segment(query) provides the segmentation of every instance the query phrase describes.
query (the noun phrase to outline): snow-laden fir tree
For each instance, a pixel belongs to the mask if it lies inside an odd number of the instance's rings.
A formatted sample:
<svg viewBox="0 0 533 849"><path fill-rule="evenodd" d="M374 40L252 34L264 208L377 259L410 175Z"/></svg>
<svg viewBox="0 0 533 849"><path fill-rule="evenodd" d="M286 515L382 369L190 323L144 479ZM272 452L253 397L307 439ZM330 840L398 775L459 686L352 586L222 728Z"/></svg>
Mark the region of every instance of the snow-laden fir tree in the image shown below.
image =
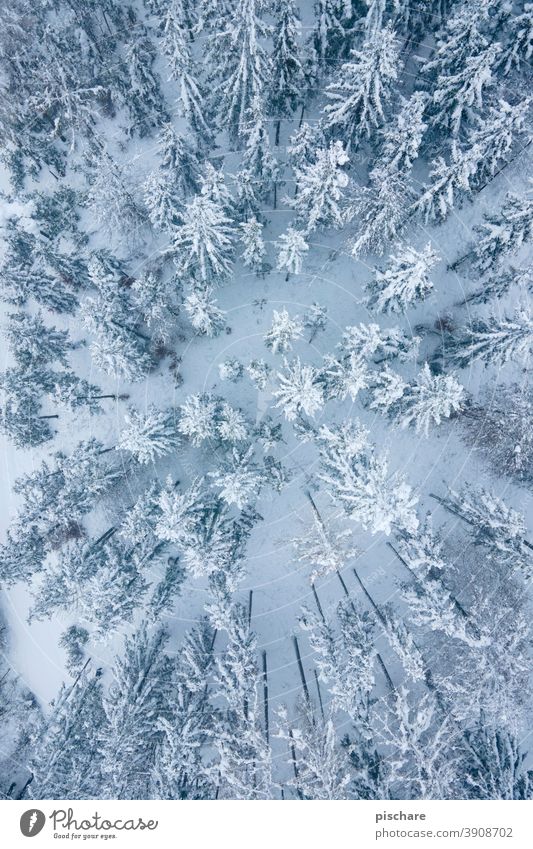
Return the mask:
<svg viewBox="0 0 533 849"><path fill-rule="evenodd" d="M324 400L318 370L311 365L301 363L299 356L290 362L285 362L285 369L283 373L277 372L277 388L272 392L277 401L275 406L281 408L288 421L293 421L302 413L313 418L321 410L324 404Z"/></svg>
<svg viewBox="0 0 533 849"><path fill-rule="evenodd" d="M120 234L132 244L137 241L140 229L146 224L147 218L146 212L140 204L129 182L128 177L123 168L103 148L98 150L93 154L90 164L90 183L87 198L88 204L95 218L108 238L115 240Z"/></svg>
<svg viewBox="0 0 533 849"><path fill-rule="evenodd" d="M309 245L306 240L304 234L299 230L290 225L285 232L279 237L278 244L279 249L277 265L278 270L286 270L287 277L291 274L299 275L302 271L303 261L309 249Z"/></svg>
<svg viewBox="0 0 533 849"><path fill-rule="evenodd" d="M195 286L194 290L189 293L184 302L184 309L193 327L199 334L211 337L218 335L223 329L225 325L224 312L219 308L211 286L203 287L202 288Z"/></svg>
<svg viewBox="0 0 533 849"><path fill-rule="evenodd" d="M102 703L101 669L94 670L87 666L69 687L63 684L49 715L35 730L29 765L33 778L30 788L32 799L43 799L58 798L65 795L73 799L95 798L101 795L101 779L102 753L99 743L107 722Z"/></svg>
<svg viewBox="0 0 533 849"><path fill-rule="evenodd" d="M441 156L434 160L430 173L430 184L424 190L420 196L412 205L411 212L420 214L426 224L430 222L443 222L462 199L471 195L473 184L483 157L482 147L477 143L466 149L461 149L454 140L451 146L449 163Z"/></svg>
<svg viewBox="0 0 533 849"><path fill-rule="evenodd" d="M219 54L216 75L218 82L214 94L217 103L219 119L228 132L232 145L240 146L244 143L249 127L249 112L255 100L261 101L264 91L266 94L270 73L270 59L261 41L271 33L269 28L260 15L265 9L264 0L236 0L233 12L224 23L224 29L220 36L225 49Z"/></svg>
<svg viewBox="0 0 533 849"><path fill-rule="evenodd" d="M407 99L400 97L400 109L394 117L381 131L381 146L377 165L383 173L392 173L396 172L403 174L410 172L415 161L418 157L423 137L428 126L424 119L427 102L427 96L422 92L416 92Z"/></svg>
<svg viewBox="0 0 533 849"><path fill-rule="evenodd" d="M259 390L263 391L266 389L272 370L268 364L262 359L251 360L246 368L246 372L250 378L252 380Z"/></svg>
<svg viewBox="0 0 533 849"><path fill-rule="evenodd" d="M168 117L159 79L153 68L157 56L157 52L147 30L143 27L136 29L134 36L127 46L125 52L125 62L127 70L127 79L124 97L131 116L131 124L128 128L128 132L132 134L136 132L142 137L149 135L152 131L160 126Z"/></svg>
<svg viewBox="0 0 533 849"><path fill-rule="evenodd" d="M250 446L247 448L233 449L229 458L215 470L209 473L212 485L218 492L220 498L229 505L234 505L241 510L256 499L264 482L264 477L260 468L254 461L254 447Z"/></svg>
<svg viewBox="0 0 533 849"><path fill-rule="evenodd" d="M272 324L269 330L264 337L265 344L274 354L279 353L285 353L292 350L292 343L303 337L303 326L299 316L291 317L285 307L280 311L273 310Z"/></svg>
<svg viewBox="0 0 533 849"><path fill-rule="evenodd" d="M307 69L308 73L317 82L330 65L334 65L340 60L346 58L351 48L354 22L359 15L358 5L351 2L338 2L338 0L316 0L314 7L315 24L310 39L311 53L311 69Z"/></svg>
<svg viewBox="0 0 533 849"><path fill-rule="evenodd" d="M502 163L509 155L517 137L523 134L531 102L528 97L512 105L501 97L496 105L492 106L478 118L475 126L469 135L469 141L472 146L478 145L481 150L481 158L475 178L476 187L483 188L484 181L491 177L495 176Z"/></svg>
<svg viewBox="0 0 533 849"><path fill-rule="evenodd" d="M198 70L192 56L190 31L186 18L186 10L181 0L170 0L164 4L160 26L162 51L167 61L170 73L170 79L177 83L179 111L186 120L195 138L198 148L207 148L213 144L214 136L210 111L206 92L199 79Z"/></svg>
<svg viewBox="0 0 533 849"><path fill-rule="evenodd" d="M235 358L228 358L219 364L219 371L220 379L229 381L236 384L242 377L244 372L244 368L241 362Z"/></svg>
<svg viewBox="0 0 533 849"><path fill-rule="evenodd" d="M446 584L446 573L449 569L442 555L443 544L440 536L434 532L430 513L424 523L415 534L404 531L399 534L397 541L391 546L396 555L411 574L412 580L403 582L401 586L402 597L408 606L408 616L412 623L420 627L442 632L448 637L462 641L467 645L474 646L487 642L487 638L481 635L474 618L468 614Z"/></svg>
<svg viewBox="0 0 533 849"><path fill-rule="evenodd" d="M79 533L79 523L104 493L108 492L115 482L120 479L122 472L116 467L104 460L105 448L95 438L79 443L69 455L57 451L53 456L52 463L45 460L30 473L24 475L15 481L14 490L20 497L22 503L11 527L13 537L23 539L29 527L41 538L45 550L54 550L73 534Z"/></svg>
<svg viewBox="0 0 533 849"><path fill-rule="evenodd" d="M300 19L294 0L276 0L273 12L274 19L273 48L271 60L271 78L268 95L269 111L276 121L275 146L279 145L280 128L282 118L288 118L302 100L305 82L304 71L300 55L299 39L300 31Z"/></svg>
<svg viewBox="0 0 533 849"><path fill-rule="evenodd" d="M310 580L312 584L320 577L324 577L331 572L342 569L348 560L356 557L358 553L353 543L352 532L347 528L340 527L337 522L326 522L317 508L312 497L308 494L312 509L312 522L301 535L292 539L291 543L294 548L298 561L311 567Z"/></svg>
<svg viewBox="0 0 533 849"><path fill-rule="evenodd" d="M396 417L402 428L413 426L417 434L422 433L427 437L431 426L440 424L444 420L463 411L466 401L466 394L464 388L453 375L432 374L429 365L426 363L415 380L405 386L402 396L395 404L389 407L389 413Z"/></svg>
<svg viewBox="0 0 533 849"><path fill-rule="evenodd" d="M175 262L180 273L187 275L200 284L213 285L227 277L232 269L234 246L234 229L231 221L218 203L203 194L199 194L187 203L182 214L182 222L175 228L172 249Z"/></svg>
<svg viewBox="0 0 533 849"><path fill-rule="evenodd" d="M329 103L324 107L325 127L332 136L345 142L347 150L356 149L362 140L371 138L386 119L385 113L392 96L393 86L397 79L399 61L395 35L391 27L379 31L362 44L361 50L354 50L350 61L341 65L332 81L325 90Z"/></svg>
<svg viewBox="0 0 533 849"><path fill-rule="evenodd" d="M321 466L320 476L333 500L341 506L349 517L359 522L373 533L383 532L388 536L394 528L404 528L414 532L419 525L415 509L417 498L401 474L397 472L389 474L386 455L376 453L375 448L368 440L368 433L359 423L347 421L343 425L330 428L324 425L320 428L317 439L320 452Z"/></svg>
<svg viewBox="0 0 533 849"><path fill-rule="evenodd" d="M368 368L367 362L361 354L353 352L346 352L341 351L340 355L325 355L320 375L320 379L327 401L332 399L343 401L349 397L353 402L361 392L368 387L371 379L371 373Z"/></svg>
<svg viewBox="0 0 533 849"><path fill-rule="evenodd" d="M125 427L121 432L116 446L118 450L130 453L136 461L142 464L152 463L157 459L174 451L179 443L174 414L173 410L160 410L151 404L145 412L130 407L125 417Z"/></svg>
<svg viewBox="0 0 533 849"><path fill-rule="evenodd" d="M389 243L400 236L407 220L407 208L410 198L411 192L403 176L397 172L383 170L379 165L371 171L369 185L357 189L350 215L357 223L357 229L351 252L356 258L365 253L383 254Z"/></svg>
<svg viewBox="0 0 533 849"><path fill-rule="evenodd" d="M266 200L279 172L279 166L271 151L266 119L263 110L263 103L256 97L252 103L248 115L248 125L244 133L246 141L241 159L242 171L249 175L254 184L256 199L261 200Z"/></svg>
<svg viewBox="0 0 533 849"><path fill-rule="evenodd" d="M142 799L150 797L150 777L162 733L158 720L168 715L168 696L171 679L171 663L164 650L167 639L166 631L160 629L152 635L148 634L146 627L142 626L133 636L125 638L123 655L116 658L112 674L113 681L103 701L107 722L99 744L102 755L103 787L108 798Z"/></svg>
<svg viewBox="0 0 533 849"><path fill-rule="evenodd" d="M266 246L263 237L263 233L264 225L253 216L251 219L240 224L241 236L241 241L243 245L242 259L245 266L257 272L261 271L265 267Z"/></svg>
<svg viewBox="0 0 533 849"><path fill-rule="evenodd" d="M513 384L509 386L499 385L486 391L481 405L472 406L464 423L466 440L475 450L479 451L495 473L507 475L519 483L529 483L533 477L533 434L530 424L533 413L533 399L530 387L523 385Z"/></svg>
<svg viewBox="0 0 533 849"><path fill-rule="evenodd" d="M468 55L463 66L456 73L446 73L439 76L432 94L432 105L430 109L432 128L445 128L454 138L458 137L468 116L481 113L484 107L484 90L493 84L493 73L501 48L499 44L495 43L481 48L478 52Z"/></svg>
<svg viewBox="0 0 533 849"><path fill-rule="evenodd" d="M322 127L320 123L312 125L304 121L298 129L290 136L287 148L288 161L293 169L301 169L305 165L316 160L316 151L326 147L326 141Z"/></svg>
<svg viewBox="0 0 533 849"><path fill-rule="evenodd" d="M57 560L46 567L30 613L30 621L50 618L59 611L77 615L79 621L94 627L93 636L96 640L110 640L118 634L126 623L130 623L135 612L141 605L149 585L141 574L136 552L114 540L103 543L75 543L64 548Z"/></svg>
<svg viewBox="0 0 533 849"><path fill-rule="evenodd" d="M442 717L436 697L431 692L415 699L407 687L403 686L396 690L390 710L383 718L383 728L378 735L389 752L391 792L394 796L400 788L409 798L424 799L456 798L459 794L464 770L462 753L459 745L458 734L451 716Z"/></svg>
<svg viewBox="0 0 533 849"><path fill-rule="evenodd" d="M295 788L300 799L341 800L349 798L348 787L350 780L349 764L346 753L337 742L333 720L329 716L323 720L315 716L310 705L303 700L298 702L298 713L293 723L289 719L287 709L282 707L279 712L279 736L287 742L289 749L294 748L298 766L296 775L286 783Z"/></svg>
<svg viewBox="0 0 533 849"><path fill-rule="evenodd" d="M473 264L480 275L495 268L508 254L517 252L524 244L531 240L533 233L533 197L519 196L513 193L508 193L500 213L484 215L484 224L475 229L478 236L473 249L474 255Z"/></svg>
<svg viewBox="0 0 533 849"><path fill-rule="evenodd" d="M533 49L533 3L524 3L521 14L511 16L510 20L507 26L507 38L500 57L500 64L505 75L509 74L513 69L528 70Z"/></svg>
<svg viewBox="0 0 533 849"><path fill-rule="evenodd" d="M423 299L433 290L433 284L429 275L430 271L440 258L429 243L420 252L410 246L400 246L396 253L391 255L389 262L385 270L375 269L374 278L366 287L369 294L367 305L384 313L403 312L416 301Z"/></svg>
<svg viewBox="0 0 533 849"><path fill-rule="evenodd" d="M341 141L332 141L328 147L317 149L314 161L305 163L299 168L295 168L295 178L298 190L295 197L286 199L288 203L297 213L298 220L303 226L305 234L309 234L318 227L332 226L338 228L344 225L346 214L346 200L344 192L349 182L348 176L343 169L348 162L348 158Z"/></svg>
<svg viewBox="0 0 533 849"><path fill-rule="evenodd" d="M459 492L452 490L443 498L437 496L437 500L451 513L469 525L474 543L488 548L507 565L511 568L520 567L528 577L531 573L533 562L531 555L531 545L526 538L526 527L523 515L505 504L498 496L487 490L466 486Z"/></svg>
<svg viewBox="0 0 533 849"><path fill-rule="evenodd" d="M215 799L214 775L204 761L204 748L211 742L218 718L209 701L208 682L213 670L213 649L215 633L204 618L185 636L173 666L168 698L169 702L169 715L159 717L159 725L162 735L157 749L152 778L156 797L166 799Z"/></svg>
<svg viewBox="0 0 533 849"><path fill-rule="evenodd" d="M327 307L323 306L316 302L313 302L307 312L304 314L303 319L304 327L308 329L310 333L308 341L311 344L314 340L317 334L325 330L328 322L327 313Z"/></svg>
<svg viewBox="0 0 533 849"><path fill-rule="evenodd" d="M524 308L518 308L513 317L505 316L500 319L493 317L489 319L475 318L455 335L445 338L442 354L445 359L461 368L467 368L473 361L480 360L487 365L491 364L502 365L510 361L520 362L526 364L529 359L533 342L533 320L528 310Z"/></svg>
<svg viewBox="0 0 533 849"><path fill-rule="evenodd" d="M159 167L149 174L144 186L144 200L152 225L157 229L170 234L181 221L181 216L186 199L197 192L200 184L200 167L198 158L187 138L177 133L171 123L166 123L158 137Z"/></svg>
<svg viewBox="0 0 533 849"><path fill-rule="evenodd" d="M65 651L67 656L66 663L67 668L72 675L76 675L81 669L83 665L85 657L84 647L89 641L89 632L84 628L74 625L70 625L62 635L58 643Z"/></svg>
<svg viewBox="0 0 533 849"><path fill-rule="evenodd" d="M475 727L469 734L469 741L476 754L476 758L467 762L464 784L469 798L477 799L512 800L529 800L533 798L533 772L524 765L528 753L522 750L519 739L509 730L503 727L499 728L488 722L482 712Z"/></svg>
<svg viewBox="0 0 533 849"><path fill-rule="evenodd" d="M365 324L361 322L359 325L347 326L338 347L343 356L353 355L372 361L377 364L398 358L400 362L407 362L417 359L418 347L420 341L418 337L408 335L398 327L382 328L375 323Z"/></svg>
<svg viewBox="0 0 533 849"><path fill-rule="evenodd" d="M249 627L247 611L241 604L234 604L227 627L228 644L221 657L216 659L215 680L216 693L223 701L223 721L214 742L219 758L217 766L221 798L268 799L271 793L271 773L270 750L259 722L260 709L257 688L258 671L257 664L257 644L255 636Z"/></svg>

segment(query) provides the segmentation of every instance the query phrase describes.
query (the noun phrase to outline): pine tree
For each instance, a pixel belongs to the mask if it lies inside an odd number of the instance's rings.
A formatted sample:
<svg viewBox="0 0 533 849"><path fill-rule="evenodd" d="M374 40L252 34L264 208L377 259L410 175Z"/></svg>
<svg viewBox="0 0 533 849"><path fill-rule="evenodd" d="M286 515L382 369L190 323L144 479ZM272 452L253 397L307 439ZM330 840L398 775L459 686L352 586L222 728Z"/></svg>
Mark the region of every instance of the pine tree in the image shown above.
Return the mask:
<svg viewBox="0 0 533 849"><path fill-rule="evenodd" d="M479 52L467 55L464 65L457 72L443 74L438 77L432 96L432 127L437 128L442 127L449 131L453 137L457 138L461 132L466 116L476 111L481 112L484 105L483 95L484 89L492 83L492 73L501 49L499 44L493 44L489 46L483 46Z"/></svg>
<svg viewBox="0 0 533 849"><path fill-rule="evenodd" d="M257 691L258 668L256 658L257 646L255 636L249 629L247 612L241 604L234 604L227 627L228 635L228 645L221 657L216 659L215 678L216 690L224 705L224 722L217 731L215 746L219 756L218 765L220 794L221 798L253 799L268 799L271 791L271 774L270 751L259 723L259 701Z"/></svg>
<svg viewBox="0 0 533 849"><path fill-rule="evenodd" d="M507 507L501 499L489 491L465 486L459 493L451 489L445 498L435 497L452 514L457 516L470 526L474 543L488 548L505 564L513 568L520 567L528 577L531 573L532 563L530 554L531 544L525 539L526 528L523 516L512 508Z"/></svg>
<svg viewBox="0 0 533 849"><path fill-rule="evenodd" d="M76 799L96 798L100 796L102 755L98 742L99 737L106 725L106 719L102 704L101 670L89 671L86 665L71 687L63 685L57 698L53 704L51 714L36 731L35 737L32 741L29 767L33 775L31 786L32 799L58 799L66 797Z"/></svg>
<svg viewBox="0 0 533 849"><path fill-rule="evenodd" d="M347 150L356 149L364 138L368 139L372 137L379 126L385 122L385 110L392 97L392 85L396 82L398 74L398 55L393 30L389 27L378 32L363 44L361 50L352 52L352 60L342 65L333 81L326 89L325 93L330 102L324 108L326 129L336 138L340 138L345 141Z"/></svg>
<svg viewBox="0 0 533 849"><path fill-rule="evenodd" d="M247 221L241 223L240 228L242 232L241 238L244 248L242 256L243 262L245 266L259 272L264 269L265 265L266 247L262 236L264 225L254 217Z"/></svg>
<svg viewBox="0 0 533 849"><path fill-rule="evenodd" d="M219 334L225 326L224 312L217 307L212 288L210 287L200 288L196 287L185 299L184 307L194 329L199 333L209 337L213 337Z"/></svg>
<svg viewBox="0 0 533 849"><path fill-rule="evenodd" d="M298 276L301 272L303 264L303 259L309 250L309 246L302 232L290 226L289 226L285 233L281 234L278 243L279 249L277 270L287 270L287 276L292 273Z"/></svg>
<svg viewBox="0 0 533 849"><path fill-rule="evenodd" d="M145 137L162 124L168 117L158 77L153 68L157 54L153 44L146 29L142 27L136 30L135 37L130 41L125 50L126 78L126 83L123 94L131 116L130 134L137 132L140 137Z"/></svg>
<svg viewBox="0 0 533 849"><path fill-rule="evenodd" d="M178 84L180 113L185 117L194 136L199 149L206 148L213 144L214 138L211 110L207 107L207 95L199 80L196 64L193 60L190 43L190 31L187 25L186 10L181 0L170 0L165 5L161 25L161 45L169 66L170 78Z"/></svg>
<svg viewBox="0 0 533 849"><path fill-rule="evenodd" d="M427 96L422 92L415 92L408 100L400 96L401 107L393 120L385 126L381 132L382 144L377 167L383 172L406 174L410 171L419 154L421 143L427 128L427 123L423 120L427 104Z"/></svg>
<svg viewBox="0 0 533 849"><path fill-rule="evenodd" d="M129 452L139 463L144 464L152 463L158 458L174 451L179 444L174 418L173 410L162 411L157 409L154 405L150 405L145 413L137 411L131 406L125 416L126 428L121 432L117 446L118 450Z"/></svg>
<svg viewBox="0 0 533 849"><path fill-rule="evenodd" d="M462 411L465 403L465 392L464 388L453 375L432 375L429 366L426 362L424 367L414 382L407 385L401 398L389 411L390 414L397 407L397 417L401 427L406 427L413 425L417 434L423 433L427 438L431 424L439 425L444 418L448 418Z"/></svg>
<svg viewBox="0 0 533 849"><path fill-rule="evenodd" d="M126 637L123 656L116 658L113 674L114 680L103 702L108 723L100 741L102 756L103 787L106 797L120 799L135 799L150 798L150 774L154 764L158 747L162 737L159 720L168 714L168 694L171 678L171 665L168 657L164 652L167 635L162 628L149 637L145 625L131 637Z"/></svg>
<svg viewBox="0 0 533 849"><path fill-rule="evenodd" d="M474 266L480 275L497 267L504 257L519 250L523 244L531 240L533 233L533 198L508 193L500 214L484 214L485 223L476 229L478 236L473 249L474 257Z"/></svg>
<svg viewBox="0 0 533 849"><path fill-rule="evenodd" d="M297 756L298 774L287 783L295 788L302 799L334 800L348 799L348 786L350 779L349 766L346 754L337 743L333 721L329 717L322 722L314 716L310 706L306 703L299 702L297 722L293 725L289 722L286 709L280 709L280 736L288 742L289 746L293 746Z"/></svg>
<svg viewBox="0 0 533 849"><path fill-rule="evenodd" d="M298 357L289 363L285 362L285 373L277 373L278 388L272 393L277 400L276 407L281 407L288 421L293 421L302 413L312 417L323 408L324 400L317 370L311 365L303 365Z"/></svg>
<svg viewBox="0 0 533 849"><path fill-rule="evenodd" d="M263 0L237 0L233 16L225 22L225 30L220 36L227 49L222 52L223 61L218 65L217 76L220 81L216 89L219 117L228 131L230 142L236 146L241 146L245 140L249 123L249 113L254 101L261 101L263 93L266 92L270 70L270 61L260 41L269 34L269 28L260 17L264 7Z"/></svg>
<svg viewBox="0 0 533 849"><path fill-rule="evenodd" d="M176 264L180 272L189 275L200 284L210 286L222 280L230 274L232 268L234 231L231 222L219 204L201 193L187 203L183 212L181 224L175 229L172 249Z"/></svg>
<svg viewBox="0 0 533 849"><path fill-rule="evenodd" d="M288 198L287 203L297 211L299 221L304 225L304 234L308 234L320 226L333 226L339 228L344 225L345 215L343 190L348 186L349 178L342 168L349 160L340 141L330 142L329 148L317 149L315 161L295 169L295 177L298 188L298 193L295 198Z"/></svg>
<svg viewBox="0 0 533 849"><path fill-rule="evenodd" d="M187 633L182 643L173 669L169 695L169 718L161 717L159 721L162 738L157 751L153 772L153 781L156 798L169 799L212 799L216 797L213 777L203 761L204 749L211 743L217 720L216 713L210 705L208 695L208 682L213 669L213 645L215 634L205 619Z"/></svg>
<svg viewBox="0 0 533 849"><path fill-rule="evenodd" d="M265 344L274 354L279 353L285 353L292 350L292 342L301 338L303 334L303 327L299 316L291 317L285 307L279 312L274 309L272 325L264 338Z"/></svg>
<svg viewBox="0 0 533 849"><path fill-rule="evenodd" d="M533 51L533 4L524 2L522 14L511 17L507 30L507 38L500 59L504 74L509 74L512 69L519 69L528 68L531 55Z"/></svg>
<svg viewBox="0 0 533 849"><path fill-rule="evenodd" d="M321 305L316 302L313 302L303 318L304 325L310 332L310 336L308 340L309 344L313 342L318 332L322 332L326 329L328 320L327 317L327 307Z"/></svg>
<svg viewBox="0 0 533 849"><path fill-rule="evenodd" d="M348 516L373 533L382 532L389 536L393 528L404 528L415 531L418 525L415 507L417 500L410 487L399 473L389 474L386 456L376 454L374 446L368 442L366 430L358 423L347 422L343 425L332 428L321 426L318 435L318 445L320 450L321 468L320 478L326 485L327 490L333 499L342 506Z"/></svg>
<svg viewBox="0 0 533 849"><path fill-rule="evenodd" d="M264 482L263 476L259 467L253 460L254 448L251 446L243 449L233 449L230 458L214 471L209 473L213 486L218 492L220 498L230 506L234 504L240 511L249 504L254 502L258 495Z"/></svg>
<svg viewBox="0 0 533 849"><path fill-rule="evenodd" d="M440 155L433 163L430 173L431 183L413 204L410 210L414 213L420 213L426 223L431 222L441 222L446 219L458 201L470 196L475 178L482 160L483 152L479 144L475 144L466 150L461 150L454 140L452 144L449 164Z"/></svg>
<svg viewBox="0 0 533 849"><path fill-rule="evenodd" d="M527 363L533 343L533 321L528 311L522 308L517 310L512 318L505 315L500 321L495 317L488 320L477 318L472 320L469 326L463 328L457 335L449 337L445 342L442 356L460 368L465 368L477 360L483 360L485 365L494 364L502 365L512 360Z"/></svg>
<svg viewBox="0 0 533 849"><path fill-rule="evenodd" d="M348 559L355 556L356 552L353 545L352 533L348 528L340 529L336 525L330 528L330 522L326 523L312 501L311 505L313 509L313 523L305 529L305 533L290 540L299 561L311 567L310 582L314 583L319 577L324 577L331 572L342 569Z"/></svg>
<svg viewBox="0 0 533 849"><path fill-rule="evenodd" d="M273 12L275 20L273 39L273 49L271 61L271 82L269 88L269 108L276 121L275 146L279 146L279 140L281 121L282 117L289 117L301 101L304 85L304 72L300 56L298 37L300 33L300 19L293 0L277 0Z"/></svg>
<svg viewBox="0 0 533 849"><path fill-rule="evenodd" d="M418 299L423 299L432 291L433 285L429 277L429 272L439 259L429 242L420 252L409 246L401 247L397 254L393 254L385 271L375 269L374 280L367 285L369 296L367 305L385 313L403 312Z"/></svg>
<svg viewBox="0 0 533 849"><path fill-rule="evenodd" d="M186 139L175 132L171 124L166 124L158 138L160 157L159 168L148 176L144 186L144 197L151 223L155 228L171 234L181 221L185 199L197 191L200 178L198 160Z"/></svg>

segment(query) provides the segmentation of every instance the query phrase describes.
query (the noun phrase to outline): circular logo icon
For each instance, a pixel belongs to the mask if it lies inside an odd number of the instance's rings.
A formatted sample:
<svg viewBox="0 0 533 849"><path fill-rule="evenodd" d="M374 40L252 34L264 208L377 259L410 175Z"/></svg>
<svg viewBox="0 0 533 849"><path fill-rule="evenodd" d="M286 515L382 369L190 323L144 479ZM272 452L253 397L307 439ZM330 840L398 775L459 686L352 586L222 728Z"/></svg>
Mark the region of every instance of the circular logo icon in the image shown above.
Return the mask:
<svg viewBox="0 0 533 849"><path fill-rule="evenodd" d="M40 833L44 826L46 821L45 813L37 809L29 809L23 813L20 819L20 829L23 835L27 837L33 837Z"/></svg>

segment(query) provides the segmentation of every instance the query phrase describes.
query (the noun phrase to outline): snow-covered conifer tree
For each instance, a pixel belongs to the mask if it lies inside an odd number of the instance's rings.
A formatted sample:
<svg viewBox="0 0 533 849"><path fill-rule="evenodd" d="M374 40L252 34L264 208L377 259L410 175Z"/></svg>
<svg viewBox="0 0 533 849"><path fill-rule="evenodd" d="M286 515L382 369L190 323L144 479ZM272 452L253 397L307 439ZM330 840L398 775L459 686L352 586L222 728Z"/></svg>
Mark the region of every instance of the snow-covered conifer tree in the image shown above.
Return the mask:
<svg viewBox="0 0 533 849"><path fill-rule="evenodd" d="M303 333L303 326L299 316L291 317L285 307L284 308L280 311L273 310L273 316L272 325L264 338L265 344L274 354L279 353L285 353L292 350L292 342L302 337Z"/></svg>
<svg viewBox="0 0 533 849"><path fill-rule="evenodd" d="M153 463L156 459L174 451L179 443L173 411L158 410L154 405L150 405L145 412L140 412L131 407L125 417L126 426L120 434L116 449L129 452L140 464Z"/></svg>
<svg viewBox="0 0 533 849"><path fill-rule="evenodd" d="M209 337L213 337L219 334L225 326L224 312L218 308L216 299L214 296L212 287L197 287L185 298L184 307L194 329L199 333Z"/></svg>
<svg viewBox="0 0 533 849"><path fill-rule="evenodd" d="M240 224L241 234L241 240L243 244L243 252L242 257L244 265L258 272L262 270L265 264L266 248L264 240L262 236L264 225L254 217Z"/></svg>
<svg viewBox="0 0 533 849"><path fill-rule="evenodd" d="M511 360L525 363L528 361L533 343L533 320L528 310L519 307L513 317L494 318L487 320L480 318L474 319L457 334L446 339L442 356L463 369L478 359L488 364L504 364Z"/></svg>
<svg viewBox="0 0 533 849"><path fill-rule="evenodd" d="M453 140L450 155L450 162L446 162L444 158L440 156L433 162L430 174L431 182L411 207L412 212L421 214L426 224L430 222L440 222L445 220L456 205L458 201L470 196L477 172L483 157L483 151L478 143L462 151Z"/></svg>
<svg viewBox="0 0 533 849"><path fill-rule="evenodd" d="M270 60L261 42L269 33L269 28L260 16L265 6L263 0L236 0L234 11L224 23L224 31L220 34L225 46L220 62L220 55L216 74L219 81L215 91L218 109L219 118L228 131L231 143L240 146L245 141L249 124L249 112L255 100L260 101L266 93L270 71Z"/></svg>
<svg viewBox="0 0 533 849"><path fill-rule="evenodd" d="M286 199L290 206L295 209L307 235L320 226L342 227L345 220L345 199L343 190L348 186L349 179L343 168L349 161L341 141L334 141L326 148L321 148L316 151L315 161L303 164L301 168L295 168L295 177L298 189L297 197Z"/></svg>
<svg viewBox="0 0 533 849"><path fill-rule="evenodd" d="M259 467L253 460L254 450L253 445L243 449L233 449L230 458L214 471L209 473L214 488L218 491L220 498L229 505L234 505L241 510L248 504L255 500L263 483L263 476Z"/></svg>
<svg viewBox="0 0 533 849"><path fill-rule="evenodd" d="M106 718L102 703L101 669L85 669L70 687L63 685L54 703L50 714L40 727L34 729L35 737L29 764L32 774L31 795L33 799L47 799L65 796L74 799L92 798L100 793L102 754L98 744L100 735L105 732Z"/></svg>
<svg viewBox="0 0 533 849"><path fill-rule="evenodd" d="M324 400L317 370L311 365L302 364L299 357L289 363L285 362L285 373L277 373L278 388L274 390L273 395L277 400L276 407L281 407L287 419L292 422L301 412L312 417L323 408Z"/></svg>
<svg viewBox="0 0 533 849"><path fill-rule="evenodd" d="M375 448L368 440L366 431L359 423L347 422L343 425L330 428L324 425L319 429L318 438L321 460L321 471L320 476L332 498L345 510L349 517L359 522L373 533L382 532L389 536L393 528L404 528L415 531L418 525L415 507L417 498L400 473L389 474L386 456L375 453Z"/></svg>
<svg viewBox="0 0 533 849"><path fill-rule="evenodd" d="M157 746L162 737L162 732L157 720L166 716L168 709L168 694L171 678L171 663L164 651L167 635L161 628L151 637L144 626L132 636L125 639L123 656L117 657L113 671L113 682L104 700L104 705L107 721L101 744L103 756L102 769L106 794L111 798L141 799L150 797L150 775L154 764Z"/></svg>
<svg viewBox="0 0 533 849"><path fill-rule="evenodd" d="M439 258L429 242L420 252L409 246L401 247L396 254L392 254L387 267L384 271L376 268L374 278L367 286L369 296L367 304L381 312L389 313L396 312L403 312L417 300L423 299L431 292L433 285L429 277L429 273Z"/></svg>
<svg viewBox="0 0 533 849"><path fill-rule="evenodd" d="M341 66L325 92L329 101L324 108L326 128L335 138L339 138L345 142L347 150L358 147L362 139L371 138L379 126L385 122L385 111L392 96L392 85L397 81L399 58L393 29L389 27L376 33L363 43L361 50L354 50L350 61Z"/></svg>
<svg viewBox="0 0 533 849"><path fill-rule="evenodd" d="M442 420L460 412L465 404L465 389L452 374L438 375L431 374L429 366L426 362L416 380L407 385L401 398L397 403L397 416L401 427L415 426L416 433L423 433L428 436L430 425L439 425Z"/></svg>
<svg viewBox="0 0 533 849"><path fill-rule="evenodd" d="M295 228L289 226L284 234L282 233L278 241L279 250L277 266L278 270L286 270L288 275L292 273L296 275L300 274L303 264L303 260L309 249L309 246L302 232Z"/></svg>
<svg viewBox="0 0 533 849"><path fill-rule="evenodd" d="M182 214L182 223L175 229L172 250L179 271L189 275L201 285L212 285L228 276L232 268L234 231L230 220L218 204L205 195L199 194L186 204Z"/></svg>
<svg viewBox="0 0 533 849"><path fill-rule="evenodd" d="M275 146L279 145L281 118L290 116L302 98L304 86L304 72L301 60L298 39L300 31L300 19L293 0L276 0L274 11L275 22L274 26L271 77L269 89L269 103L270 113L275 117L276 123Z"/></svg>
<svg viewBox="0 0 533 849"><path fill-rule="evenodd" d="M395 117L385 126L381 132L382 145L380 150L378 167L383 173L394 172L404 174L410 171L419 154L421 143L428 125L424 119L427 102L427 96L422 92L416 92L408 99L400 98L401 107Z"/></svg>
<svg viewBox="0 0 533 849"><path fill-rule="evenodd" d="M494 269L507 254L517 252L523 244L531 240L533 233L533 198L526 196L518 196L513 193L508 193L503 206L499 214L485 214L483 225L476 229L478 237L474 245L474 265L477 271L481 274Z"/></svg>

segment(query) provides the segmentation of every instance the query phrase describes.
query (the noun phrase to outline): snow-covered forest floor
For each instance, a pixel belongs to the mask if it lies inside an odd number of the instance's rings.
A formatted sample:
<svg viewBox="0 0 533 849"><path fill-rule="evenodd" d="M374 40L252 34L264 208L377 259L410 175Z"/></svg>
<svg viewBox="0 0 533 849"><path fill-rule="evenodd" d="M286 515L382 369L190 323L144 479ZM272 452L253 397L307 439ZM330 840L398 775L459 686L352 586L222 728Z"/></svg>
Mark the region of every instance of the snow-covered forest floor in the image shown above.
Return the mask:
<svg viewBox="0 0 533 849"><path fill-rule="evenodd" d="M3 300L1 546L0 790L5 798L531 798L531 595L533 522L530 357L533 341L530 306L533 205L530 188L532 4L505 0L301 2L290 0L147 0L130 7L110 1L45 3L38 12L23 0L15 0L0 45L2 104L1 290Z"/></svg>

